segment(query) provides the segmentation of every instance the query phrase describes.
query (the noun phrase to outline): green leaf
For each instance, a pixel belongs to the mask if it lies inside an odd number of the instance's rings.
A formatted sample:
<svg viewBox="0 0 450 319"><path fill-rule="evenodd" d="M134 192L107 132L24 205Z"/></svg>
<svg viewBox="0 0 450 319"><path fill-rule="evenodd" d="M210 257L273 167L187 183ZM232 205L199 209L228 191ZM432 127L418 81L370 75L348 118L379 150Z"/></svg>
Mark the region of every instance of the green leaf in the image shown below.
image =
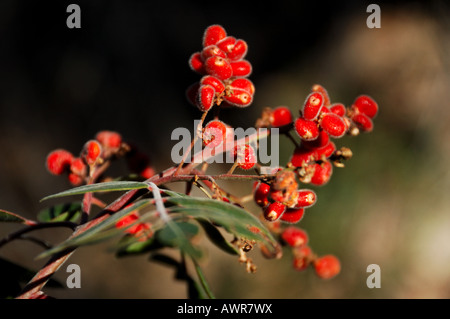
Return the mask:
<svg viewBox="0 0 450 319"><path fill-rule="evenodd" d="M94 184L86 185L74 188L55 194L44 197L41 202L45 200L62 197L83 194L91 192L102 192L121 191L125 191L135 189L139 189L148 188L147 184L143 182L125 181L113 181L111 182L106 182Z"/></svg>
<svg viewBox="0 0 450 319"><path fill-rule="evenodd" d="M52 222L65 221L69 221L76 222L81 215L82 206L81 202L73 202L71 203L66 203L60 204L41 210L38 214L38 220L42 222Z"/></svg>
<svg viewBox="0 0 450 319"><path fill-rule="evenodd" d="M274 249L278 244L271 234L258 218L239 207L235 205L220 201L210 199L190 197L189 198L175 197L169 197L167 201L178 205L178 207L171 207L169 211L178 212L196 218L203 218L222 226L229 232L238 237L243 237L250 240L260 241ZM255 227L260 231L254 232L249 229Z"/></svg>
<svg viewBox="0 0 450 319"><path fill-rule="evenodd" d="M219 248L226 252L230 254L237 255L239 255L239 251L225 239L218 229L213 225L205 219L201 218L197 218L197 220L203 228L208 237L211 241L214 244Z"/></svg>
<svg viewBox="0 0 450 319"><path fill-rule="evenodd" d="M123 234L123 229L110 228L115 225L118 220L135 210L140 209L148 205L152 202L148 199L139 201L124 209L119 211L103 221L77 236L70 238L58 245L44 252L37 256L37 259L44 258L67 249L71 249L80 246L94 244L111 238L118 235Z"/></svg>
<svg viewBox="0 0 450 319"><path fill-rule="evenodd" d="M127 234L118 242L119 248L116 252L116 257L121 257L142 254L152 250L162 248L163 246L156 242L154 235L149 239L145 241L140 241L133 236Z"/></svg>
<svg viewBox="0 0 450 319"><path fill-rule="evenodd" d="M26 223L27 221L27 219L17 214L5 210L1 210L0 208L0 222L5 222L22 223Z"/></svg>

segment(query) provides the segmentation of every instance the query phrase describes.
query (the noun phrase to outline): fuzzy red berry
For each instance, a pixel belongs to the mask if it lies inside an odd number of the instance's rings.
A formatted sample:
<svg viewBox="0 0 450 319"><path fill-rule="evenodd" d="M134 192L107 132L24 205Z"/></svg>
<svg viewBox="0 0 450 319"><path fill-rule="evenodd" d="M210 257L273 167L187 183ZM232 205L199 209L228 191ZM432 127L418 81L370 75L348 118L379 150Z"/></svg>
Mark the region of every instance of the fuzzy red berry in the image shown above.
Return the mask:
<svg viewBox="0 0 450 319"><path fill-rule="evenodd" d="M203 40L202 43L204 47L206 47L210 45L213 45L220 41L226 37L226 33L225 29L221 26L216 24L217 25L212 25L206 28L203 36Z"/></svg>
<svg viewBox="0 0 450 319"><path fill-rule="evenodd" d="M218 46L214 45L211 45L204 48L201 53L201 57L204 62L207 58L214 56L218 56L223 58L227 58L227 56Z"/></svg>
<svg viewBox="0 0 450 319"><path fill-rule="evenodd" d="M216 77L210 75L206 75L202 77L200 81L200 85L211 85L214 89L216 93L216 94L220 94L225 90L225 86L223 82L219 79Z"/></svg>
<svg viewBox="0 0 450 319"><path fill-rule="evenodd" d="M73 155L69 152L60 148L49 153L46 159L46 166L48 170L51 174L58 175L60 175L69 170L71 163L73 159Z"/></svg>
<svg viewBox="0 0 450 319"><path fill-rule="evenodd" d="M256 163L256 155L254 149L251 145L247 144L243 145L236 145L233 151L233 153L235 160L240 168L246 170L251 169Z"/></svg>
<svg viewBox="0 0 450 319"><path fill-rule="evenodd" d="M79 176L85 176L87 171L87 168L85 163L82 158L78 157L79 158L74 158L72 162L71 161L70 169L71 173L72 173Z"/></svg>
<svg viewBox="0 0 450 319"><path fill-rule="evenodd" d="M228 60L219 56L212 56L205 60L205 69L208 74L216 77L223 81L229 79L233 74L233 69L230 63Z"/></svg>
<svg viewBox="0 0 450 319"><path fill-rule="evenodd" d="M69 182L74 186L79 186L83 183L83 179L82 176L78 175L74 173L69 173L68 178Z"/></svg>
<svg viewBox="0 0 450 319"><path fill-rule="evenodd" d="M306 164L310 162L315 160L315 154L314 150L308 149L302 146L295 149L293 154L290 160L290 163L295 167L301 167Z"/></svg>
<svg viewBox="0 0 450 319"><path fill-rule="evenodd" d="M297 247L305 245L308 243L309 238L306 232L302 229L298 228L294 226L290 226L286 228L282 232L281 236L282 240L287 244L292 247Z"/></svg>
<svg viewBox="0 0 450 319"><path fill-rule="evenodd" d="M346 132L347 128L347 126L344 120L339 116L333 113L327 113L325 114L324 114L321 120L320 125L324 131L326 131L331 137L338 138L342 137Z"/></svg>
<svg viewBox="0 0 450 319"><path fill-rule="evenodd" d="M224 52L228 55L228 53L232 52L233 49L237 41L235 37L231 36L227 36L217 43L217 46Z"/></svg>
<svg viewBox="0 0 450 319"><path fill-rule="evenodd" d="M218 146L223 143L224 139L225 141L226 135L227 127L225 123L219 120L213 120L211 121L205 125L205 127L203 131L203 142L205 146L213 148Z"/></svg>
<svg viewBox="0 0 450 319"><path fill-rule="evenodd" d="M332 162L326 161L322 163L317 163L313 164L314 173L311 179L311 184L319 186L325 185L330 179L333 171L333 167L331 163Z"/></svg>
<svg viewBox="0 0 450 319"><path fill-rule="evenodd" d="M249 61L245 60L241 60L239 61L235 61L230 63L232 70L232 75L236 77L246 77L250 75L252 71L252 66Z"/></svg>
<svg viewBox="0 0 450 319"><path fill-rule="evenodd" d="M320 148L326 146L329 142L330 141L328 133L322 130L320 130L318 138L312 141L303 141L303 143L301 144L310 149Z"/></svg>
<svg viewBox="0 0 450 319"><path fill-rule="evenodd" d="M292 208L288 208L281 217L280 220L281 220L287 223L295 224L297 223L303 218L305 210L304 208L296 208L298 209Z"/></svg>
<svg viewBox="0 0 450 319"><path fill-rule="evenodd" d="M336 147L334 143L330 141L325 146L317 148L314 149L314 157L316 161L318 160L322 160L328 158L336 151Z"/></svg>
<svg viewBox="0 0 450 319"><path fill-rule="evenodd" d="M314 92L310 94L309 94L304 103L303 109L302 111L302 115L305 120L310 120L308 121L314 120L317 118L324 104L324 99L323 95L319 92Z"/></svg>
<svg viewBox="0 0 450 319"><path fill-rule="evenodd" d="M298 192L297 204L296 204L295 208L305 208L313 206L316 202L317 201L317 197L316 193L312 190L308 189L299 189Z"/></svg>
<svg viewBox="0 0 450 319"><path fill-rule="evenodd" d="M203 112L205 112L209 110L213 106L215 97L215 89L210 85L201 85L199 88L197 97L196 102L197 107Z"/></svg>
<svg viewBox="0 0 450 319"><path fill-rule="evenodd" d="M248 106L252 103L253 97L248 91L242 89L236 88L234 88L228 93L224 96L224 99L228 104L239 107L244 107Z"/></svg>
<svg viewBox="0 0 450 319"><path fill-rule="evenodd" d="M253 83L249 80L245 78L236 78L231 82L229 86L231 90L237 89L241 89L246 91L251 95L253 95L255 92L255 87Z"/></svg>
<svg viewBox="0 0 450 319"><path fill-rule="evenodd" d="M369 118L373 119L376 115L378 111L378 104L370 97L366 95L362 95L358 97L357 97L354 102L352 106L353 109L360 113L366 114Z"/></svg>
<svg viewBox="0 0 450 319"><path fill-rule="evenodd" d="M258 183L253 193L256 204L260 206L260 207L264 207L268 205L269 203L268 197L270 190L270 185L262 182L261 182L259 183Z"/></svg>
<svg viewBox="0 0 450 319"><path fill-rule="evenodd" d="M151 166L147 166L138 174L145 179L149 179L151 177L155 175L155 171Z"/></svg>
<svg viewBox="0 0 450 319"><path fill-rule="evenodd" d="M122 138L120 134L116 132L112 131L110 131L104 130L106 131L101 131L97 133L96 138L96 140L100 142L102 146L107 148L116 149L120 148L120 147L122 143Z"/></svg>
<svg viewBox="0 0 450 319"><path fill-rule="evenodd" d="M370 117L362 113L357 113L359 114L354 114L351 119L360 130L365 132L369 132L373 130L373 122Z"/></svg>
<svg viewBox="0 0 450 319"><path fill-rule="evenodd" d="M324 99L324 101L323 105L326 107L328 107L330 104L330 99L327 90L322 86L318 84L316 84L312 86L312 92L319 92L323 95Z"/></svg>
<svg viewBox="0 0 450 319"><path fill-rule="evenodd" d="M295 130L301 139L304 140L309 141L317 139L319 135L319 129L317 123L313 121L306 120L301 117L296 120L294 124Z"/></svg>
<svg viewBox="0 0 450 319"><path fill-rule="evenodd" d="M203 60L200 52L196 52L191 55L189 59L189 65L192 70L200 74L205 74L206 70L205 72L204 62Z"/></svg>
<svg viewBox="0 0 450 319"><path fill-rule="evenodd" d="M279 106L273 110L270 116L270 123L272 127L281 127L292 123L293 122L293 118L291 110L287 107L283 106Z"/></svg>
<svg viewBox="0 0 450 319"><path fill-rule="evenodd" d="M306 269L310 264L310 256L312 255L312 251L310 247L306 245L302 245L304 246L296 247L294 251L293 268L298 271L302 271Z"/></svg>
<svg viewBox="0 0 450 319"><path fill-rule="evenodd" d="M326 255L316 259L314 262L314 266L316 274L321 278L324 279L329 279L334 277L340 273L341 267L340 262L338 258L332 255Z"/></svg>
<svg viewBox="0 0 450 319"><path fill-rule="evenodd" d="M82 156L88 165L92 165L96 164L100 157L102 152L102 148L99 142L95 140L89 140L91 141L86 142L83 148L82 155Z"/></svg>
<svg viewBox="0 0 450 319"><path fill-rule="evenodd" d="M329 107L330 112L331 112L341 117L344 117L346 113L346 109L344 105L340 103L335 103Z"/></svg>
<svg viewBox="0 0 450 319"><path fill-rule="evenodd" d="M243 59L246 55L248 50L248 46L246 42L244 40L238 39L235 43L233 47L227 51L226 52L228 58L232 61L237 61Z"/></svg>
<svg viewBox="0 0 450 319"><path fill-rule="evenodd" d="M280 218L286 210L286 206L279 202L274 202L267 206L265 210L264 211L264 218L269 221L274 221Z"/></svg>

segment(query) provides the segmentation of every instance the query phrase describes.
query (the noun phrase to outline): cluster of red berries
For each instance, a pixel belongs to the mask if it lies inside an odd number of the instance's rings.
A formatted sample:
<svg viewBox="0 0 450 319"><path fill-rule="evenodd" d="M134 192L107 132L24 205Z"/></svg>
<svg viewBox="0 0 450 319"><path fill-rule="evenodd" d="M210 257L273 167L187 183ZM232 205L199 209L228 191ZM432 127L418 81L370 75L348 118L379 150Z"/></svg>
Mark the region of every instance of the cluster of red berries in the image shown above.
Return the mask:
<svg viewBox="0 0 450 319"><path fill-rule="evenodd" d="M331 279L340 273L341 267L339 259L333 255L326 255L319 257L314 253L308 244L309 238L307 233L302 229L293 226L289 226L282 231L281 236L282 242L292 248L293 258L293 268L299 271L307 269L310 265L314 267L315 272L321 279Z"/></svg>
<svg viewBox="0 0 450 319"><path fill-rule="evenodd" d="M300 189L295 177L295 173L290 169L279 169L275 176L274 180L270 183L260 182L255 184L253 195L256 204L263 208L263 215L266 220L272 222L279 220L289 223L297 223L304 217L305 209L312 206L316 203L317 197L315 192L309 189Z"/></svg>
<svg viewBox="0 0 450 319"><path fill-rule="evenodd" d="M148 178L154 175L154 171L150 164L149 158L144 154L131 147L122 141L121 135L117 132L105 130L98 132L95 138L86 142L83 147L78 157L73 155L72 153L64 149L56 149L49 153L46 159L46 166L49 172L54 175L61 175L67 172L69 181L73 186L78 186L84 183L88 183L89 179L93 176L94 172L111 160L119 157L125 155L127 156L128 165L131 170L144 178Z"/></svg>
<svg viewBox="0 0 450 319"><path fill-rule="evenodd" d="M153 234L152 228L152 224L148 222L139 222L140 215L138 211L132 211L132 212L123 217L116 222L115 227L119 229L124 228L126 233L138 239L138 241L145 241L151 238ZM125 209L130 206L129 204Z"/></svg>
<svg viewBox="0 0 450 319"><path fill-rule="evenodd" d="M190 86L187 91L187 97L192 104L196 106L203 112L209 111L215 105L219 105L223 102L238 107L246 107L252 103L255 90L253 83L246 78L252 73L252 67L249 61L244 59L248 50L248 46L245 41L228 35L223 27L219 25L212 25L206 28L203 37L203 47L202 51L192 54L189 61L190 68L203 76L200 81Z"/></svg>

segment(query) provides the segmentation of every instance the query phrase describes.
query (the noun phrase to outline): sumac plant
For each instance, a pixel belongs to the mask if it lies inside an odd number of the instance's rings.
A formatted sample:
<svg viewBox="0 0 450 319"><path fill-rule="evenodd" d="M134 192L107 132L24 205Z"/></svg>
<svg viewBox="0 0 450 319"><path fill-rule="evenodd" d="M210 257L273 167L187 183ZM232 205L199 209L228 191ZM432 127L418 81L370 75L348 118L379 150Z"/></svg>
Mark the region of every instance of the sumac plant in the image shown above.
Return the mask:
<svg viewBox="0 0 450 319"><path fill-rule="evenodd" d="M154 171L148 156L141 150L126 141L118 131L100 131L82 146L77 156L65 149L57 149L50 152L46 159L46 167L51 174L66 177L72 188L46 197L42 201L78 195L79 201L68 202L66 198L59 204L46 208L37 214L35 221L5 210L0 210L0 221L20 223L24 226L0 239L0 248L15 240L28 240L43 247L43 251L36 257L48 260L35 274L5 259L0 259L2 266L26 275L28 283L22 287L14 280L2 280L3 297L20 298L49 298L43 288L55 282L50 278L71 256L76 249L114 239L115 254L119 257L148 254L151 260L160 262L177 269L177 278L187 280L189 298L215 298L199 265L204 252L199 235L210 241L218 248L231 255L233 260L243 264L246 271L252 273L258 269L250 256L258 249L266 258L282 258L288 251L294 270L301 271L311 267L320 278L329 279L339 274L341 266L338 258L332 254L318 255L310 244L307 231L301 227L301 221L306 211L321 198L306 185L323 186L330 180L334 169L344 167L344 162L353 156L349 148L336 146L335 141L345 135L356 136L361 132L370 132L373 128L373 119L378 111L378 105L371 97L364 95L356 97L352 104L333 103L326 89L318 84L312 85L310 93L294 115L287 106L265 107L255 123L255 129L265 129L268 135L275 128L292 143L292 155L287 163L264 171L256 156L261 138L261 134L252 134L240 140L234 138L232 126L220 120L219 112L222 107L244 108L252 104L256 88L249 78L253 66L245 59L248 48L246 41L228 35L221 25L210 25L204 32L201 50L191 55L188 62L191 69L200 75L199 80L186 89L186 99L202 113L188 152L184 152L183 159L160 172ZM36 229L66 227L74 231L65 241L54 244L30 235ZM208 174L209 158L226 153L235 161L232 167L221 174ZM112 163L120 160L126 162L131 173L125 177L108 176L108 169ZM238 180L248 187L248 194L237 194L221 185L224 180ZM120 195L110 202L101 200L103 192ZM261 208L257 213L245 208L249 201L253 201ZM179 258L169 256L161 250L169 248L179 251ZM171 183L185 183L185 192L174 191ZM199 153L190 152L197 141L202 143ZM191 195L194 188L200 191L197 196ZM10 276L6 271L1 276Z"/></svg>

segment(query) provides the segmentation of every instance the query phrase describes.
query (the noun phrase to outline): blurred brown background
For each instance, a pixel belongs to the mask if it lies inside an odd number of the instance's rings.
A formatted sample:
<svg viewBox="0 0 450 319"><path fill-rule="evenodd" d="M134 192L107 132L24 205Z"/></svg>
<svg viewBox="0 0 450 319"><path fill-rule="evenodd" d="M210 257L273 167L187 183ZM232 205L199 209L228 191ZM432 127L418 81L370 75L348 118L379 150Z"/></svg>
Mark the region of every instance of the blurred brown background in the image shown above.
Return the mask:
<svg viewBox="0 0 450 319"><path fill-rule="evenodd" d="M289 251L282 260L264 260L257 251L251 253L259 268L257 274L249 275L236 259L208 246L209 256L202 265L213 291L218 298L450 298L450 173L448 167L450 156L450 10L445 1L385 3L381 1L381 29L369 29L366 25L368 2L322 3L278 1L267 7L246 2L232 5L222 1L208 3L172 1L157 5L148 1L77 1L81 8L81 29L67 29L66 24L68 1L43 2L9 1L0 2L0 207L32 218L49 203L38 203L42 197L71 187L66 180L48 174L44 166L46 154L56 148L65 148L76 154L85 142L102 129L116 130L148 152L157 171L170 166L171 132L176 127L192 128L192 120L200 118L200 112L185 102L184 89L199 78L187 65L188 56L200 49L203 30L210 24L222 24L230 35L247 40L249 47L248 59L253 63L252 80L257 88L254 103L247 109L227 110L222 113L224 121L236 127L251 127L264 106L287 105L296 113L315 82L327 87L332 100L349 105L358 94L370 94L380 105L373 133L336 141L337 146L351 146L354 156L343 169L336 169L328 186L316 189L320 201L309 210L299 225L309 232L311 246L320 254L335 253L342 261L342 273L330 282L318 279L312 270L300 273L292 269ZM186 298L186 285L173 279L174 271L147 261L147 256L118 259L109 251L112 241L102 245L79 249L68 262L80 264L82 272L82 289L47 289L52 296L63 298ZM0 256L37 270L43 263L32 259L42 250L29 242L14 242L0 250ZM366 288L366 266L377 263L381 268L381 289ZM40 236L57 243L69 235L66 230L39 231ZM288 159L293 149L287 140L282 140L282 161ZM1 238L18 227L1 224ZM55 277L65 283L67 263ZM246 193L252 185L244 185L239 189ZM248 206L257 213L257 206Z"/></svg>

